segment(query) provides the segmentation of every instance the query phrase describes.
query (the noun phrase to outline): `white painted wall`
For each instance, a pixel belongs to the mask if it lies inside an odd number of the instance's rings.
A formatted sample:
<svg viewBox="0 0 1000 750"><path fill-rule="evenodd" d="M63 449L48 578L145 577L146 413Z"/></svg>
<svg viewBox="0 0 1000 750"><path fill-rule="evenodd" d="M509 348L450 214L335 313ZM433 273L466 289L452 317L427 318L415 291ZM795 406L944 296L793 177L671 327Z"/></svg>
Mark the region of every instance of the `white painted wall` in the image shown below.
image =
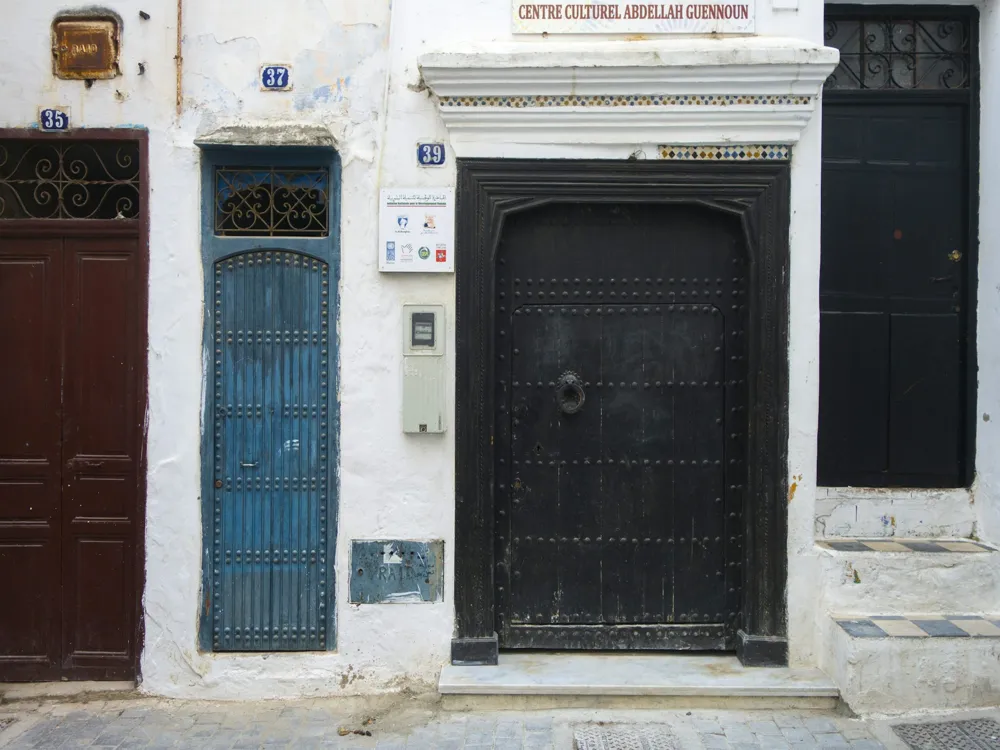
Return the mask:
<svg viewBox="0 0 1000 750"><path fill-rule="evenodd" d="M420 139L448 140L434 103L418 86L417 55L455 44L509 40L509 0L395 0L391 12L388 0L306 0L283 4L246 0L238 5L186 1L183 25L183 110L175 113L175 0L115 0L108 5L124 18L122 76L85 89L81 82L56 81L50 73L49 26L56 11L73 8L63 0L40 0L20 5L14 22L4 25L5 74L0 77L0 126L32 127L40 105L69 105L75 127L144 126L150 130L151 234L146 640L142 659L143 689L162 695L237 698L382 691L431 684L447 659L453 626L453 429L443 436L404 436L400 430L401 303L445 303L448 321L447 364L454 367L454 277L379 275L376 260L376 204L379 186L454 185L453 153L446 169L422 170L414 164L414 145ZM341 456L337 574L338 651L325 654L218 655L198 653L196 632L200 584L200 457L202 296L199 153L193 139L220 126L236 124L321 124L334 133L343 162L340 313ZM820 124L816 116L803 133L793 160L790 362L789 531L791 659L798 665L819 661L821 588L815 584L825 567L813 544L816 509L815 458L818 393L818 316ZM444 603L354 607L347 604L349 540L385 537L446 540L446 583ZM1000 322L1000 253L990 251L1000 230L1000 217L988 211L983 214L980 301L981 411L994 417L980 425L981 487L976 506L983 531L1000 532L1000 512L985 511L980 498L994 497L1000 478L985 459L998 451L1000 345L990 333ZM772 11L769 0L758 0L757 33L822 42L822 3L800 0L798 10ZM1000 202L1000 171L988 169L1000 165L1000 147L983 128L983 206ZM295 90L285 95L258 91L257 68L267 61L293 64ZM1000 66L1000 21L994 4L984 16L984 29L994 30L983 59ZM1000 120L1000 88L983 90L983 119ZM625 159L634 148L589 149L589 155ZM560 37L586 46L594 37ZM540 48L556 41L529 36Z"/></svg>
<svg viewBox="0 0 1000 750"><path fill-rule="evenodd" d="M1000 1L987 0L981 7L981 67L980 172L979 276L977 322L977 341L979 366L977 416L977 481L976 506L979 536L987 540L1000 541L1000 467L996 458L1000 455L1000 384L996 375L1000 369L1000 342L996 333L1000 328L1000 214L995 209L1000 203L1000 134L996 124L1000 119L1000 87L996 83L1000 70Z"/></svg>

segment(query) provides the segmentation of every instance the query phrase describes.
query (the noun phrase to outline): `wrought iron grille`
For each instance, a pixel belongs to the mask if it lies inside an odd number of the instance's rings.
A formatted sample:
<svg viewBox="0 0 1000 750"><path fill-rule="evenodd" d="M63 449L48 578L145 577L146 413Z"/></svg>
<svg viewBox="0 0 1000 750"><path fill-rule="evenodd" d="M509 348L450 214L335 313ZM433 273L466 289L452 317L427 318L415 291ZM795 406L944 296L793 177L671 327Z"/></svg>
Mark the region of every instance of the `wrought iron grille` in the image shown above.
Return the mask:
<svg viewBox="0 0 1000 750"><path fill-rule="evenodd" d="M11 139L0 141L0 219L134 219L140 215L140 164L138 143L131 141L78 141L44 142L32 139Z"/></svg>
<svg viewBox="0 0 1000 750"><path fill-rule="evenodd" d="M878 89L920 89L941 90L966 89L970 87L970 24L962 19L845 18L826 18L825 35L826 44L840 50L840 64L826 81L825 88L837 90Z"/></svg>
<svg viewBox="0 0 1000 750"><path fill-rule="evenodd" d="M215 218L215 234L222 236L326 236L329 231L329 172L325 169L276 169L251 167L241 168L218 167L216 171Z"/></svg>

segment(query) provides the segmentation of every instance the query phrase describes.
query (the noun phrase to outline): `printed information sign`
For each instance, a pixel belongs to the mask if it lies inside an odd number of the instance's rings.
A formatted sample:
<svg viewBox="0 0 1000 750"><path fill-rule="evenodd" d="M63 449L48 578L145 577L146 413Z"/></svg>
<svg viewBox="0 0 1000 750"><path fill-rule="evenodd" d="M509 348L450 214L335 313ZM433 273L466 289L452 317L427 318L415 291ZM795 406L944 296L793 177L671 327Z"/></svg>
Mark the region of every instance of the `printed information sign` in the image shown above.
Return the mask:
<svg viewBox="0 0 1000 750"><path fill-rule="evenodd" d="M719 2L638 3L621 0L579 0L572 2L535 3L512 0L513 33L597 33L652 34L685 33L750 34L754 32L755 12L755 0Z"/></svg>
<svg viewBox="0 0 1000 750"><path fill-rule="evenodd" d="M452 272L454 268L454 188L387 188L381 190L379 226L379 270L387 272Z"/></svg>

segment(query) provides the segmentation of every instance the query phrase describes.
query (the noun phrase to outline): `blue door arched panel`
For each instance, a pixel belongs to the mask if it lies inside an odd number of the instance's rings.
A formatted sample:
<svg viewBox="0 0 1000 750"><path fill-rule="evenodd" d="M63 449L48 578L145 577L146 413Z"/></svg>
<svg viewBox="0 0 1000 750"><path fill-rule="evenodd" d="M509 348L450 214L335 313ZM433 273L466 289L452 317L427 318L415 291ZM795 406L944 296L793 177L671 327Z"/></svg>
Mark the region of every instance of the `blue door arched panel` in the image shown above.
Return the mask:
<svg viewBox="0 0 1000 750"><path fill-rule="evenodd" d="M208 462L212 475L211 555L207 576L210 590L205 613L211 620L212 651L270 651L327 649L332 567L328 563L331 422L329 410L330 356L330 269L327 263L295 251L255 250L214 262L213 367L210 419L212 454Z"/></svg>

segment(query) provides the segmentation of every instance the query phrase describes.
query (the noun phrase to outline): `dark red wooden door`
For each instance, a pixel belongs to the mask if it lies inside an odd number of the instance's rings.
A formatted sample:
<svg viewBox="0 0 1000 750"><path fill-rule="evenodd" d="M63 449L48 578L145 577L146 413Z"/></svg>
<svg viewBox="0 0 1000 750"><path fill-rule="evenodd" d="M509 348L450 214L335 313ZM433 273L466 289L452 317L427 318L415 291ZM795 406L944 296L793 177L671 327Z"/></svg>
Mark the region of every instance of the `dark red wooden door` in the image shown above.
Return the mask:
<svg viewBox="0 0 1000 750"><path fill-rule="evenodd" d="M61 371L63 284L62 239L6 239L0 238L0 351L5 359L0 366L0 578L5 606L0 607L0 680L53 679L59 676L61 645L60 605L61 441L62 420Z"/></svg>
<svg viewBox="0 0 1000 750"><path fill-rule="evenodd" d="M144 314L145 267L138 236L62 233L46 227L42 238L27 232L0 234L0 412L0 579L4 592L4 606L0 607L0 680L75 679L129 679L136 674L136 618L140 587L136 545L140 528L139 453L144 383Z"/></svg>

